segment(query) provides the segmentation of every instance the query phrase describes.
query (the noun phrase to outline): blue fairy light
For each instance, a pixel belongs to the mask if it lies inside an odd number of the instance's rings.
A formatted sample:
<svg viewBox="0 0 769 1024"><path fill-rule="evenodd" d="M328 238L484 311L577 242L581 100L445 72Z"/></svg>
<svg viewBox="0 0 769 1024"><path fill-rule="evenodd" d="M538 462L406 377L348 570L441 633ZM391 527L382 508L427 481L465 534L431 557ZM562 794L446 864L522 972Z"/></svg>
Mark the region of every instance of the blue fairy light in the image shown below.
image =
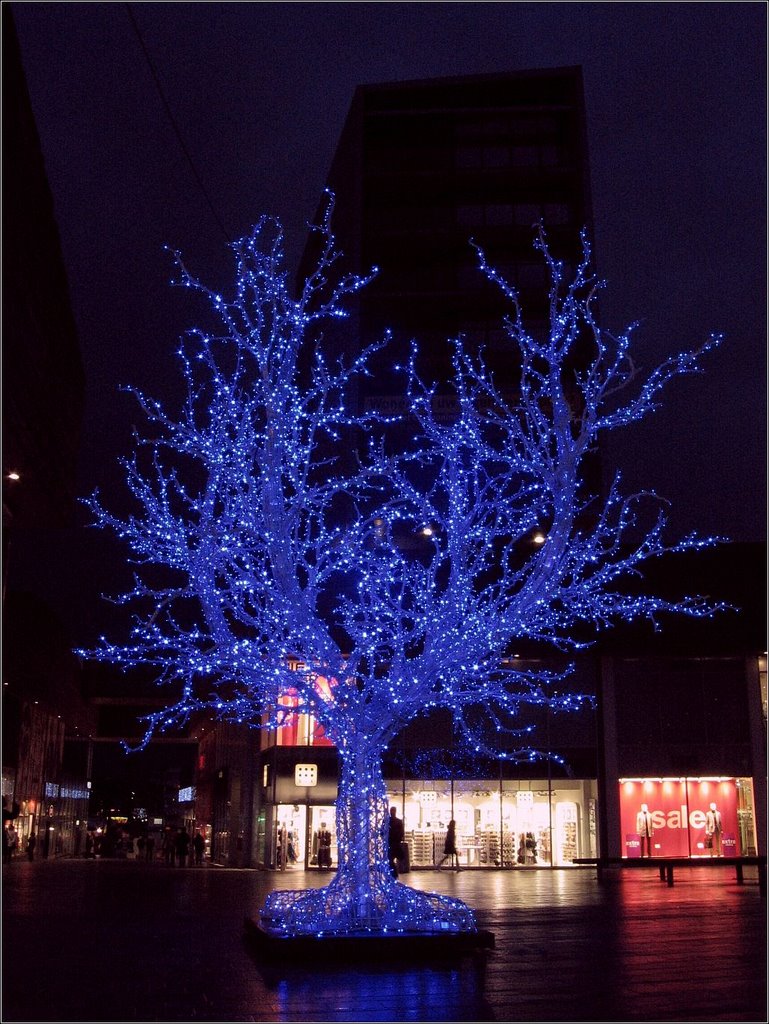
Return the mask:
<svg viewBox="0 0 769 1024"><path fill-rule="evenodd" d="M204 296L219 322L219 332L190 331L178 344L186 395L175 414L134 390L149 429L124 467L136 511L123 519L108 511L96 493L87 502L98 525L115 531L129 546L136 581L119 599L138 608L129 643L101 642L83 655L125 667L152 666L160 685L181 685L182 698L146 718L145 744L155 734L203 715L274 730L296 712L311 714L340 752L336 833L340 864L333 880L321 890L272 893L261 914L265 926L279 935L474 930L474 914L460 901L406 887L391 877L386 850L387 804L381 758L389 743L417 714L449 709L470 753L529 763L545 757L520 715L531 705L571 714L590 699L556 691L564 675L512 655L521 640L550 644L556 653L581 649L575 630L671 613L710 616L715 606L697 597L671 602L626 588L643 561L670 551L699 550L715 541L693 536L668 544L664 505L649 495L622 496L617 477L603 501L588 492L581 466L608 430L627 426L653 411L668 381L699 370L701 356L720 339L674 357L641 380L629 355L632 326L615 338L597 325L589 243L569 284L540 232L535 243L551 274L550 332L538 341L526 329L517 292L478 250L479 269L511 304L504 326L519 382L513 401L459 338L452 342L454 420L434 415L436 386L417 377L415 347L403 370L407 415L353 412L355 387L390 334L344 362L324 358L320 342L324 323L346 316L348 303L373 275L335 276L336 250L330 224L334 198L330 195L316 233L321 254L297 296L289 292L280 223L264 216L233 248L237 287L229 299L199 283L175 253L178 283ZM401 451L387 437L408 422L411 444ZM573 368L576 340L588 355ZM497 745L505 738L519 745L500 755Z"/></svg>

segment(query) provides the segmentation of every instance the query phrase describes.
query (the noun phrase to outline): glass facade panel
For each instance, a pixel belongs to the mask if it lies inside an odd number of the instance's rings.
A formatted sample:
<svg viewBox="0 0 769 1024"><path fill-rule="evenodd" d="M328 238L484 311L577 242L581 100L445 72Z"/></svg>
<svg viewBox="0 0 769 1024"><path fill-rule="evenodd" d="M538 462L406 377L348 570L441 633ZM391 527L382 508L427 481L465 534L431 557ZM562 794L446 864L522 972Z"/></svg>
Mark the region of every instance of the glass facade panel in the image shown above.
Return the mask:
<svg viewBox="0 0 769 1024"><path fill-rule="evenodd" d="M310 866L320 869L329 869L338 865L338 852L335 831L335 805L325 805L308 807L309 814L308 835L309 844L308 853Z"/></svg>
<svg viewBox="0 0 769 1024"><path fill-rule="evenodd" d="M756 846L752 789L752 780L743 778L684 777L670 778L620 779L620 825L622 836L622 854L626 857L654 856L683 857L740 856L755 853ZM649 837L648 848L643 842L645 834Z"/></svg>
<svg viewBox="0 0 769 1024"><path fill-rule="evenodd" d="M274 744L278 746L332 746L331 742L325 735L323 727L319 725L313 715L304 713L293 713L289 710L298 707L299 701L294 691L289 691L278 698L278 703L281 708L289 709L285 712L280 725L268 735L273 738ZM328 687L328 682L320 677L317 682L318 687Z"/></svg>
<svg viewBox="0 0 769 1024"><path fill-rule="evenodd" d="M311 806L299 804L278 804L274 818L272 844L275 854L275 866L280 869L301 868L329 868L337 866L337 846L335 832L335 809L333 805Z"/></svg>
<svg viewBox="0 0 769 1024"><path fill-rule="evenodd" d="M436 780L387 780L388 804L396 807L403 818L412 867L432 867L442 859L448 822L455 819L459 864L464 867L568 866L579 857L597 856L596 821L596 784L594 780L560 779L556 781L538 780L441 779Z"/></svg>

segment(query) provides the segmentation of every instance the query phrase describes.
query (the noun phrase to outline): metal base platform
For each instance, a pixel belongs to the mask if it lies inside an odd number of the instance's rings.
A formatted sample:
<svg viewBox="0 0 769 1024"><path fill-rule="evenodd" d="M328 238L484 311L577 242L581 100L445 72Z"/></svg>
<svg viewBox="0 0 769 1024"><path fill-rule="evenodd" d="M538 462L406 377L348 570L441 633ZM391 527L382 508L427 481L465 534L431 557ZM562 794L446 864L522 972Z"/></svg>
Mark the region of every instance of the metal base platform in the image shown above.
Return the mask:
<svg viewBox="0 0 769 1024"><path fill-rule="evenodd" d="M245 934L254 951L268 958L310 954L307 963L332 960L341 963L381 960L427 960L433 957L444 959L448 956L463 956L495 948L494 934L486 930L466 932L404 933L392 934L360 933L318 936L311 935L277 936L268 932L253 918L245 917Z"/></svg>

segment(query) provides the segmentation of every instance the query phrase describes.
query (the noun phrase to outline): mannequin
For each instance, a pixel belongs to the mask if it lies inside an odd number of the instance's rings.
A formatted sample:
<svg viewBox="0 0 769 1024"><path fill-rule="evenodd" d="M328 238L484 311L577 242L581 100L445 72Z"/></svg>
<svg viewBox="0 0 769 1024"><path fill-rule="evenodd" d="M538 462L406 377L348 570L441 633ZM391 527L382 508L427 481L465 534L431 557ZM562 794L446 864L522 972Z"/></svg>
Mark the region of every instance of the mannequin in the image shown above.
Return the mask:
<svg viewBox="0 0 769 1024"><path fill-rule="evenodd" d="M321 868L331 868L331 834L324 823L322 823L318 835L318 866Z"/></svg>
<svg viewBox="0 0 769 1024"><path fill-rule="evenodd" d="M722 851L721 846L722 824L721 814L717 807L716 803L712 802L706 814L706 821L705 828L706 840L709 840L708 845L710 849L711 856L721 856Z"/></svg>
<svg viewBox="0 0 769 1024"><path fill-rule="evenodd" d="M644 803L637 815L636 831L640 838L641 846L641 857L646 856L651 857L652 853L651 840L654 833L652 823L651 815L648 809L648 805Z"/></svg>

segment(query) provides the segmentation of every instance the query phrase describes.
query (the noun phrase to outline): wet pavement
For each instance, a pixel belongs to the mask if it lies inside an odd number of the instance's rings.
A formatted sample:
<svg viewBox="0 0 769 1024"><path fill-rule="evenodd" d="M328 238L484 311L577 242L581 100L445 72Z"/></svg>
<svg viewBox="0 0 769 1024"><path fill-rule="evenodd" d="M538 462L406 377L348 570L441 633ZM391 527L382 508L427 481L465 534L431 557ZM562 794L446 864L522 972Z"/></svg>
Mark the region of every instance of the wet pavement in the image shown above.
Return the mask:
<svg viewBox="0 0 769 1024"><path fill-rule="evenodd" d="M402 877L407 884L458 896L475 908L479 926L493 931L495 949L447 962L361 963L262 962L245 938L244 917L255 916L269 890L323 884L329 876L298 871L283 873L203 867L181 869L130 861L61 860L3 865L3 1022L105 1021L767 1021L766 953L767 905L749 868L741 887L727 870L681 870L672 889L663 884L655 871L618 873L599 886L593 870L421 871Z"/></svg>

